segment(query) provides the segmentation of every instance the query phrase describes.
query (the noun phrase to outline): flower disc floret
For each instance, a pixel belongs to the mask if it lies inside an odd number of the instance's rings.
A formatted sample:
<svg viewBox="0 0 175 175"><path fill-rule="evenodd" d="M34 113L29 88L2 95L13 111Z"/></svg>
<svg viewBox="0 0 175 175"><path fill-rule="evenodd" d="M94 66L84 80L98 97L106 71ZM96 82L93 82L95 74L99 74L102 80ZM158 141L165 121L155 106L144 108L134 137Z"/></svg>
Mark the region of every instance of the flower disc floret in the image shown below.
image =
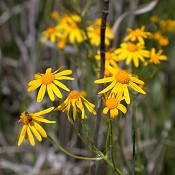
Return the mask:
<svg viewBox="0 0 175 175"><path fill-rule="evenodd" d="M128 84L129 82L129 76L128 72L121 70L120 69L115 77L118 82L122 84Z"/></svg>
<svg viewBox="0 0 175 175"><path fill-rule="evenodd" d="M138 50L138 46L136 44L129 42L127 46L127 49L131 52L136 52Z"/></svg>
<svg viewBox="0 0 175 175"><path fill-rule="evenodd" d="M108 98L110 99L107 99L105 103L106 107L110 108L108 109L113 109L117 107L118 106L118 102L117 99L113 98Z"/></svg>
<svg viewBox="0 0 175 175"><path fill-rule="evenodd" d="M48 73L44 74L41 78L41 80L42 84L46 85L50 84L54 81L55 77L53 73Z"/></svg>

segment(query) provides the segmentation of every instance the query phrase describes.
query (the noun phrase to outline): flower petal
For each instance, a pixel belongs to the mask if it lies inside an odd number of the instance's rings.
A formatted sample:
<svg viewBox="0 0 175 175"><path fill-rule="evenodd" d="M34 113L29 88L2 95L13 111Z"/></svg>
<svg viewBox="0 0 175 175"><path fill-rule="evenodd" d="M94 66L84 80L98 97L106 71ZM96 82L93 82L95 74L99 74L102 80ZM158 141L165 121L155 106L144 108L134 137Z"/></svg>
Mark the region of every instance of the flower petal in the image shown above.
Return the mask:
<svg viewBox="0 0 175 175"><path fill-rule="evenodd" d="M70 89L66 87L68 86L66 86L62 83L60 81L54 80L54 82L52 83L54 83L61 88L64 89L64 90L69 92L70 90Z"/></svg>
<svg viewBox="0 0 175 175"><path fill-rule="evenodd" d="M53 101L55 100L54 94L52 90L52 84L48 84L47 86L47 90L50 100Z"/></svg>
<svg viewBox="0 0 175 175"><path fill-rule="evenodd" d="M42 137L46 138L47 137L47 133L46 132L37 122L33 122L34 124L35 129L42 135Z"/></svg>
<svg viewBox="0 0 175 175"><path fill-rule="evenodd" d="M47 120L47 119L39 117L41 116L36 117L38 116L35 116L31 118L35 119L34 120L45 123L56 123L56 121Z"/></svg>
<svg viewBox="0 0 175 175"><path fill-rule="evenodd" d="M126 114L127 110L125 106L122 104L118 104L117 108L125 114Z"/></svg>
<svg viewBox="0 0 175 175"><path fill-rule="evenodd" d="M29 125L30 128L35 136L38 140L38 141L42 141L42 138L38 131L36 130L33 124L33 123L32 121Z"/></svg>
<svg viewBox="0 0 175 175"><path fill-rule="evenodd" d="M28 126L27 125L23 125L20 135L18 142L18 146L20 146L23 141L25 137L27 128Z"/></svg>
<svg viewBox="0 0 175 175"><path fill-rule="evenodd" d="M39 90L37 97L37 102L41 102L42 101L45 94L46 89L46 85L42 85Z"/></svg>
<svg viewBox="0 0 175 175"><path fill-rule="evenodd" d="M51 83L52 89L53 91L58 98L62 98L62 95L60 91L56 86L56 85L52 83L52 85Z"/></svg>
<svg viewBox="0 0 175 175"><path fill-rule="evenodd" d="M29 141L32 146L35 146L35 143L33 135L29 127L27 127L27 132Z"/></svg>
<svg viewBox="0 0 175 175"><path fill-rule="evenodd" d="M34 113L33 116L38 116L49 113L50 112L55 108L53 107L49 107L51 108L48 108L44 110Z"/></svg>

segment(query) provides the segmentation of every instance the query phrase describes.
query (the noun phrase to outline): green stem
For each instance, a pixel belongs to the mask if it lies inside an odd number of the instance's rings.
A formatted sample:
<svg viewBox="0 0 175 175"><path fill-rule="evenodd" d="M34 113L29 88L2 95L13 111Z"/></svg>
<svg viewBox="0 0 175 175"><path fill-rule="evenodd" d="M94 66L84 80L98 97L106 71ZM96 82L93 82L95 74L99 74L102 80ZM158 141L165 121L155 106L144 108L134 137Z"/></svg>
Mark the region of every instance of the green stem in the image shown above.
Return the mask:
<svg viewBox="0 0 175 175"><path fill-rule="evenodd" d="M109 150L108 146L109 148L109 144L110 134L110 123L109 121L108 128L106 139L105 150L106 148L106 154L107 154Z"/></svg>
<svg viewBox="0 0 175 175"><path fill-rule="evenodd" d="M93 151L93 147L92 149L91 145L88 145L90 144L86 142L83 138L81 134L77 129L75 126L74 122L72 121L70 121L71 124L74 130L82 142L92 151Z"/></svg>
<svg viewBox="0 0 175 175"><path fill-rule="evenodd" d="M99 150L98 149L94 144L92 141L92 140L89 135L88 131L85 125L83 120L81 120L82 128L83 126L84 131L89 143L90 143L95 153L100 157L113 169L120 175L123 175L123 173L113 165L115 164L113 163L109 160L107 155L105 155Z"/></svg>
<svg viewBox="0 0 175 175"><path fill-rule="evenodd" d="M74 158L83 160L87 160L98 161L103 159L100 157L96 158L92 157L94 158L86 157L78 156L66 150L59 144L51 137L49 135L47 136L52 143L58 147L61 151L70 156Z"/></svg>
<svg viewBox="0 0 175 175"><path fill-rule="evenodd" d="M113 167L113 168L115 171L116 172L121 175L123 173L116 167L115 162L114 154L113 143L113 121L111 120L109 120L110 128L110 150L111 156Z"/></svg>

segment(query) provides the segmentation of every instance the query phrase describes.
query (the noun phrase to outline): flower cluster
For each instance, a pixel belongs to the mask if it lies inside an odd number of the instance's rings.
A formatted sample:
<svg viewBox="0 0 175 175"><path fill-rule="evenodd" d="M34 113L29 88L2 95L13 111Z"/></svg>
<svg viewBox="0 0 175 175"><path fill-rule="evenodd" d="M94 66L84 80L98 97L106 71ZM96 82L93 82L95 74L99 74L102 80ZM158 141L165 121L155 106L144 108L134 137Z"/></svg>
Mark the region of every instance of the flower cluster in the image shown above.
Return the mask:
<svg viewBox="0 0 175 175"><path fill-rule="evenodd" d="M82 23L82 19L80 15L67 13L62 16L58 16L60 15L54 11L51 13L51 17L56 21L56 25L48 27L47 29L42 32L42 36L41 40L42 42L46 42L48 40L53 43L56 43L57 47L61 49L65 49L66 44L70 44L81 43L88 40L94 46L99 46L100 44L100 31L101 19L97 19L94 21L87 21L84 23ZM109 25L107 25L106 28L106 37L105 41L106 45L110 45L110 40L114 37L111 31L111 29ZM82 25L86 25L85 27Z"/></svg>

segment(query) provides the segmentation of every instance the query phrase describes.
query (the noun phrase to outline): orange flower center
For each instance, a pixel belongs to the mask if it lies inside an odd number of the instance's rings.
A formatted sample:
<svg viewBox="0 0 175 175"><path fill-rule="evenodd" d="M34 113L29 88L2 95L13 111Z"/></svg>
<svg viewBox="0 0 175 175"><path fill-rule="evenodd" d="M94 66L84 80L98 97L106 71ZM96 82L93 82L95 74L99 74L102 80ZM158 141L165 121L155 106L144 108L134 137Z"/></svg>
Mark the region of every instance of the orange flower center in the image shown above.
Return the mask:
<svg viewBox="0 0 175 175"><path fill-rule="evenodd" d="M49 35L57 33L57 31L55 27L50 27L47 29L48 35Z"/></svg>
<svg viewBox="0 0 175 175"><path fill-rule="evenodd" d="M138 29L137 29L133 31L132 34L133 36L137 37L141 36L142 32Z"/></svg>
<svg viewBox="0 0 175 175"><path fill-rule="evenodd" d="M106 60L108 60L112 59L112 54L110 52L106 52L105 57L106 55L105 59L106 57Z"/></svg>
<svg viewBox="0 0 175 175"><path fill-rule="evenodd" d="M72 25L71 23L71 28L74 29L78 28L77 27L77 26L74 22Z"/></svg>
<svg viewBox="0 0 175 175"><path fill-rule="evenodd" d="M28 125L32 120L32 116L31 118L32 113L24 112L23 112L20 117L20 122L21 120L24 125Z"/></svg>
<svg viewBox="0 0 175 175"><path fill-rule="evenodd" d="M122 84L128 84L129 82L129 76L128 72L121 70L119 70L115 78L116 78L117 81Z"/></svg>
<svg viewBox="0 0 175 175"><path fill-rule="evenodd" d="M50 84L54 81L55 77L53 73L45 73L41 78L41 80L42 84L46 85Z"/></svg>
<svg viewBox="0 0 175 175"><path fill-rule="evenodd" d="M159 64L160 63L159 59L159 55L157 54L155 54L151 56L151 60L155 63Z"/></svg>
<svg viewBox="0 0 175 175"><path fill-rule="evenodd" d="M110 98L106 100L105 103L106 107L110 109L115 109L118 105L118 101L114 98Z"/></svg>
<svg viewBox="0 0 175 175"><path fill-rule="evenodd" d="M127 48L127 50L131 51L129 52L134 52L138 50L138 46L136 44L132 43L129 42Z"/></svg>
<svg viewBox="0 0 175 175"><path fill-rule="evenodd" d="M100 36L100 29L98 28L96 29L95 29L94 33L99 36Z"/></svg>
<svg viewBox="0 0 175 175"><path fill-rule="evenodd" d="M66 44L66 40L67 39L63 38L57 43L57 47L61 49L64 49Z"/></svg>
<svg viewBox="0 0 175 175"><path fill-rule="evenodd" d="M78 91L74 90L72 91L71 91L68 97L70 99L78 99L80 97L80 93Z"/></svg>

